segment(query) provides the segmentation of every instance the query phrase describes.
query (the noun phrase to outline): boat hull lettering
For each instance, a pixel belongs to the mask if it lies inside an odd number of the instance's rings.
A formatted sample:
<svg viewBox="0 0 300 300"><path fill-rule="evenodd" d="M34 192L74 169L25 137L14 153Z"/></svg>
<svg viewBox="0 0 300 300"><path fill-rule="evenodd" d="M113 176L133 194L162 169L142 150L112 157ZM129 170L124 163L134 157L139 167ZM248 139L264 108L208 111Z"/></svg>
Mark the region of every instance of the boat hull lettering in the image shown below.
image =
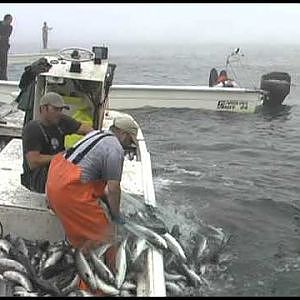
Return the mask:
<svg viewBox="0 0 300 300"><path fill-rule="evenodd" d="M217 108L218 110L222 110L237 111L235 110L247 111L249 106L248 105L248 101L230 100L219 100L217 103Z"/></svg>

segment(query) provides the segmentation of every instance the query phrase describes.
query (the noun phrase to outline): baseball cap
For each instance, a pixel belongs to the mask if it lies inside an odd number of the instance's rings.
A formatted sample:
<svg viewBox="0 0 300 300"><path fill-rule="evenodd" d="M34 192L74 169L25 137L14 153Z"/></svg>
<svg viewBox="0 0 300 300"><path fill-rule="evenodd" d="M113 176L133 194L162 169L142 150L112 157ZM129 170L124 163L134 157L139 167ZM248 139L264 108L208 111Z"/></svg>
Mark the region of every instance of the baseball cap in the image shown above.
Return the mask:
<svg viewBox="0 0 300 300"><path fill-rule="evenodd" d="M40 105L53 105L51 106L62 108L69 109L69 105L68 107L64 102L63 97L57 93L53 92L50 92L43 95L40 100Z"/></svg>
<svg viewBox="0 0 300 300"><path fill-rule="evenodd" d="M114 120L114 126L130 134L132 139L135 144L137 144L137 137L138 127L134 120L131 118L126 116L122 116L120 117L116 117Z"/></svg>

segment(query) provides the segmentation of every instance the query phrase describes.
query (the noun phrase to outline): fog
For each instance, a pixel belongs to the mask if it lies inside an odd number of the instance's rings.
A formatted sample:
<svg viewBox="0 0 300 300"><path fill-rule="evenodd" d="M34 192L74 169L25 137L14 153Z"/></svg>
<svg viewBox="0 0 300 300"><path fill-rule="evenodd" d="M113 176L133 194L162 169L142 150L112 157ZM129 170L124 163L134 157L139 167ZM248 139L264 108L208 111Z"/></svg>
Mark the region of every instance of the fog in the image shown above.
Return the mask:
<svg viewBox="0 0 300 300"><path fill-rule="evenodd" d="M49 47L71 46L75 45L80 46L88 44L99 44L130 43L145 44L149 43L188 44L215 43L263 43L300 44L300 3L214 3L210 4L196 3L130 3L94 4L72 3L68 4L52 3L24 3L2 3L0 6L2 14L10 13L13 17L13 32L10 40L11 44L11 50L25 48L30 45L40 48L42 43L41 34L41 28L44 21L53 28L49 33Z"/></svg>

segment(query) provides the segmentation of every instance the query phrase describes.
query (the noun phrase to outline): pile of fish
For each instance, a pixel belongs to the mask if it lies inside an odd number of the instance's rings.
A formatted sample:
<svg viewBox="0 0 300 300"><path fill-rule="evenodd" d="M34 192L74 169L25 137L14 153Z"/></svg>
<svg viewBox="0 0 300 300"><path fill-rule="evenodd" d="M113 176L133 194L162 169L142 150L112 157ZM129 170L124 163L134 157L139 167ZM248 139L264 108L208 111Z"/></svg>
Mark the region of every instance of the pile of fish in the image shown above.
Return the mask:
<svg viewBox="0 0 300 300"><path fill-rule="evenodd" d="M170 232L161 220L157 219L153 213L139 211L126 218L126 222L118 229L118 237L114 243L108 243L84 253L79 249L75 249L65 240L52 243L48 241L34 241L26 240L13 234L9 234L0 239L0 296L93 296L99 289L107 296L137 296L137 278L144 269L146 248L155 247L163 252L166 290L168 296L184 296L184 291L189 287L194 287L209 286L209 282L204 278L205 268L205 263L201 263L207 258L204 254L207 249L207 239L204 237L196 242L192 251L184 250L179 240L179 228L176 224ZM110 269L106 263L105 255L110 247L116 247L115 270ZM89 291L78 289L80 278L89 287Z"/></svg>

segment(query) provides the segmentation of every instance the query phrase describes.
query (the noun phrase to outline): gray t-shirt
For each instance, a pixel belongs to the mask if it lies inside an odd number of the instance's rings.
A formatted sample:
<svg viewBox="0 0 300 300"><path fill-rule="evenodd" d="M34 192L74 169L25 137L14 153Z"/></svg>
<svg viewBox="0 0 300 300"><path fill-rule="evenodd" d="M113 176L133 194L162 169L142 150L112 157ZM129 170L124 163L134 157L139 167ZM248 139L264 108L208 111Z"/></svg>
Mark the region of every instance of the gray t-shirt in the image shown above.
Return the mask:
<svg viewBox="0 0 300 300"><path fill-rule="evenodd" d="M116 180L121 181L122 172L124 159L124 150L116 136L112 135L113 136L107 136L100 140L83 158L78 164L81 168L82 171L81 176L81 182L87 182L95 180ZM100 132L97 130L91 132L87 135L80 141L78 143L89 138L87 141L82 143L74 152L68 159L68 160L72 161L76 156L80 152L81 152L96 139L101 135L95 133ZM108 133L113 134L111 131L104 131L104 135ZM90 138L88 137L93 136Z"/></svg>

